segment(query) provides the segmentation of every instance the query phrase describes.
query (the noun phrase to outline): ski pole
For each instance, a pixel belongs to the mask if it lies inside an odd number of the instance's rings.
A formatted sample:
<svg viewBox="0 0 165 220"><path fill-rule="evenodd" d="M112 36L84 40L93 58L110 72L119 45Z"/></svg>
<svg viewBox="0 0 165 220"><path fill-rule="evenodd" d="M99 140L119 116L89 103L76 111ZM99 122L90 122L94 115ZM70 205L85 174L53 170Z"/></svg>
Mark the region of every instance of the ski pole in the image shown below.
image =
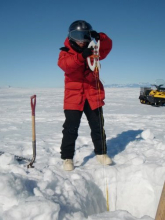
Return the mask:
<svg viewBox="0 0 165 220"><path fill-rule="evenodd" d="M32 95L34 96L31 96L31 102L32 118L32 142L33 156L31 161L27 166L27 168L32 168L34 167L33 164L35 162L36 156L36 139L35 124L35 113L36 99L36 95Z"/></svg>

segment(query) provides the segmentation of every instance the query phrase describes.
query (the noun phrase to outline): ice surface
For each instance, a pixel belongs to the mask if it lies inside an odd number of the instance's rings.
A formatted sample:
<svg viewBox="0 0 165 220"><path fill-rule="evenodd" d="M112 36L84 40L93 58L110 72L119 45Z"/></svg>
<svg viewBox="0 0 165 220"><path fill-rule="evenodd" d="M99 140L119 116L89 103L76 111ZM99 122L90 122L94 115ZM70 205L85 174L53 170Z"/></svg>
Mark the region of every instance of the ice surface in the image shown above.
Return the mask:
<svg viewBox="0 0 165 220"><path fill-rule="evenodd" d="M67 172L62 169L62 162L60 158L60 147L62 135L62 125L64 121L63 106L63 89L31 89L9 88L0 88L0 99L1 105L0 112L1 116L0 125L0 150L7 153L0 155L0 219L5 220L74 220L82 219L94 220L154 220L161 192L165 178L165 107L156 108L148 105L141 105L138 99L140 90L136 88L106 88L106 97L104 109L105 126L108 150L108 154L113 160L113 165L109 166L102 166L96 161L90 136L90 130L85 116L83 115L79 131L79 136L76 143L76 150L74 160L75 170L71 172ZM32 158L32 142L30 96L37 94L36 115L36 127L37 157L34 169L26 169L27 162L18 162L12 154L28 157ZM107 195L108 193L109 211L107 211Z"/></svg>

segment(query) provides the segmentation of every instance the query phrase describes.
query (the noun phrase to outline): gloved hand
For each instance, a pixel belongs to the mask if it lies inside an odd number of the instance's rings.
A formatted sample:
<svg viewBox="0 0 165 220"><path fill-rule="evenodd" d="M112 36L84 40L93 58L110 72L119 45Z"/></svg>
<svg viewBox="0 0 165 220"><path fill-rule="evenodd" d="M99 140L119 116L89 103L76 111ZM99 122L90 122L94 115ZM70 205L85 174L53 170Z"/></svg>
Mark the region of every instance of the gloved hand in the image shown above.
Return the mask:
<svg viewBox="0 0 165 220"><path fill-rule="evenodd" d="M99 33L93 30L93 31L90 32L92 38L95 38L95 40L99 40L100 38L100 37Z"/></svg>
<svg viewBox="0 0 165 220"><path fill-rule="evenodd" d="M87 57L92 55L93 53L93 47L89 48L84 49L83 53L82 51L82 55L85 60Z"/></svg>

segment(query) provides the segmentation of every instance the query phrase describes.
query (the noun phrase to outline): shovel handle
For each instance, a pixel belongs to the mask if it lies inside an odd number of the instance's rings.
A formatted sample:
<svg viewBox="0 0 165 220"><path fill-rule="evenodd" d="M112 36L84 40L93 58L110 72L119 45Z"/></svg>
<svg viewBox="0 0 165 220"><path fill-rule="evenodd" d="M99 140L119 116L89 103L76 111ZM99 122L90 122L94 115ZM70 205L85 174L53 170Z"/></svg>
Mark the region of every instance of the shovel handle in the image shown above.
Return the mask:
<svg viewBox="0 0 165 220"><path fill-rule="evenodd" d="M32 116L35 116L35 112L36 100L36 95L32 95L34 96L31 96L31 106L32 112Z"/></svg>
<svg viewBox="0 0 165 220"><path fill-rule="evenodd" d="M33 164L35 162L36 156L36 141L35 126L35 113L36 99L36 95L32 95L34 96L31 96L31 101L32 117L32 140L33 156L31 161L27 166L27 168L32 168L34 167Z"/></svg>

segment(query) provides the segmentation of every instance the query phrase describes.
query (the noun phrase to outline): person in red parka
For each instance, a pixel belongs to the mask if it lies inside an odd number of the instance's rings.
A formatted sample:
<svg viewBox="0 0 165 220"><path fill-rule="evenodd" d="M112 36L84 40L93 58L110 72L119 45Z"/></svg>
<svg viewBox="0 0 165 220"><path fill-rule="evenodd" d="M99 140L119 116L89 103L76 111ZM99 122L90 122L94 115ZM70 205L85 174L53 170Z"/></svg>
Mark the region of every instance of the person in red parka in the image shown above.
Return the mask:
<svg viewBox="0 0 165 220"><path fill-rule="evenodd" d="M84 112L87 118L91 131L91 136L94 146L94 150L97 159L101 164L108 165L112 163L111 158L107 154L106 137L104 129L104 122L102 106L104 105L105 92L102 83L90 69L87 63L87 57L90 57L93 53L93 48L88 48L89 44L93 37L96 41L100 40L99 59L100 60L104 59L108 55L112 48L112 40L104 33L99 33L92 29L92 26L84 20L77 20L70 25L69 29L69 33L64 43L64 47L60 48L61 52L60 52L58 61L58 65L65 73L65 83L64 106L65 121L63 125L63 136L61 146L61 157L64 161L63 165L64 169L70 171L74 169L73 159L75 150L75 143L78 136L78 130L83 112Z"/></svg>

